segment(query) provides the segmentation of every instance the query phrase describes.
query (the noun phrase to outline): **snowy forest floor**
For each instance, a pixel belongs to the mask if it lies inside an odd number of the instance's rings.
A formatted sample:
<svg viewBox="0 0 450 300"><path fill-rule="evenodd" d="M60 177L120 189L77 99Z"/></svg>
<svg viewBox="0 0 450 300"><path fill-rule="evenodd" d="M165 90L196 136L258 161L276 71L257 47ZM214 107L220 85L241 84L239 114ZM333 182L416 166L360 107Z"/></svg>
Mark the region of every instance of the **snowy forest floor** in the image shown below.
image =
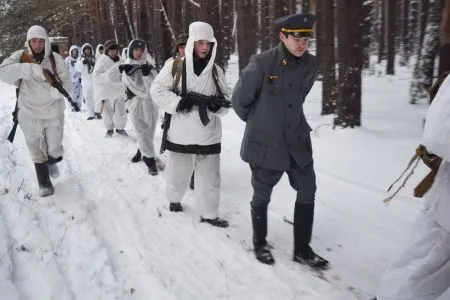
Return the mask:
<svg viewBox="0 0 450 300"><path fill-rule="evenodd" d="M292 262L292 226L282 220L292 217L295 195L285 176L274 191L269 212L269 239L276 261L274 266L263 265L255 260L252 251L249 203L252 193L249 167L239 159L239 151L244 125L232 111L223 119L223 152L221 158L222 191L221 214L231 222L228 229L215 228L199 222L193 191L187 191L183 203L186 212L178 214L170 213L164 193L164 172L155 177L148 175L144 163L133 164L129 161L137 147L135 141L114 136L106 140L102 121L86 121L86 112L76 113L67 110L64 136L65 156L60 166L61 174L54 182L56 193L47 199L38 197L34 168L20 129L13 145L5 140L11 126L11 114L15 101L14 87L1 84L0 122L0 299L14 300L117 299L202 299L315 299L369 299L373 296L382 272L401 249L409 235L410 226L422 205L422 200L411 197L413 187L425 173L425 168L420 168L410 180L407 186L388 207L381 200L387 196L386 189L406 165L420 139L427 104L408 105L408 94L411 69L398 67L396 76L364 76L362 128L332 130L332 116L320 116L321 82L316 83L305 103L305 111L311 126L318 190L316 198L315 226L312 246L318 253L331 261L331 269L320 274ZM233 59L227 76L232 87L237 79L237 61ZM134 137L133 125L129 121L126 129ZM158 129L155 141L158 150L161 133Z"/></svg>

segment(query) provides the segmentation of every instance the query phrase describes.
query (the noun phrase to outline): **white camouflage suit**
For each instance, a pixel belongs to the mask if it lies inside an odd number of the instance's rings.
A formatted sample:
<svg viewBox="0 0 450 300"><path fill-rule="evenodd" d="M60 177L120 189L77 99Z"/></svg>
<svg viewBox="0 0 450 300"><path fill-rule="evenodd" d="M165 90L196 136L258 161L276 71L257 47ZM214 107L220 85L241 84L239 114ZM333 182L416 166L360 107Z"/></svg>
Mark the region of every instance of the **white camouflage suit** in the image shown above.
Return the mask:
<svg viewBox="0 0 450 300"><path fill-rule="evenodd" d="M73 59L72 55L72 51L77 49L79 57L80 55L78 47L79 46L73 45L72 45L69 51L69 55L65 60L69 73L72 85L71 93L70 94L73 101L77 104L78 108L80 108L81 110L82 104L82 94L81 73L76 69L75 65L78 59L78 57Z"/></svg>
<svg viewBox="0 0 450 300"><path fill-rule="evenodd" d="M210 121L207 125L203 125L199 117L198 107L194 106L190 112L177 112L176 110L182 98L172 91L174 80L172 73L172 67L174 60L168 60L153 82L151 88L151 95L156 104L166 112L172 114L170 127L168 131L167 140L171 143L172 147L168 147L168 159L166 183L166 195L170 203L177 203L181 201L189 184L192 171L195 170L195 194L201 217L208 219L217 219L220 199L220 151L213 150L211 154L195 154L208 152L213 148L220 145L222 137L222 127L220 117L228 112L228 108L222 108L215 113L208 110ZM216 88L212 73L217 48L217 44L212 27L208 23L194 22L189 26L189 38L186 45L186 76L187 92L195 92L205 95L216 95ZM194 73L193 58L194 42L199 40L206 40L215 44L211 49L211 58L199 77ZM222 69L216 66L218 77L219 85L226 98L229 99L229 89ZM177 88L182 91L182 77ZM173 151L174 146L182 150Z"/></svg>
<svg viewBox="0 0 450 300"><path fill-rule="evenodd" d="M95 95L104 102L102 106L103 119L106 128L110 130L115 128L121 130L125 128L127 120L127 115L125 107L125 88L120 79L120 73L117 72L118 67L122 62L121 60L114 62L107 54L102 54L98 56L93 73Z"/></svg>
<svg viewBox="0 0 450 300"><path fill-rule="evenodd" d="M409 243L399 258L386 272L383 276L377 294L377 300L432 300L437 299L450 288L450 76L448 76L442 84L429 109L427 114L422 143L429 152L439 156L443 159L432 187L426 195L426 204L415 223Z"/></svg>
<svg viewBox="0 0 450 300"><path fill-rule="evenodd" d="M51 52L50 42L45 29L39 26L33 26L28 30L27 37L27 47L30 54L32 52L28 42L33 38L45 39L45 53L44 58L40 64L21 63L20 60L23 50L19 50L15 52L9 57L5 59L0 67L0 80L17 86L21 80L18 101L19 112L18 120L34 163L43 163L47 161L49 156L56 158L62 157L64 152L62 143L63 139L65 100L58 90L54 88L48 83L43 74L43 69L49 69L53 74L53 70L49 55ZM70 93L71 88L71 84L67 68L63 58L57 53L53 52L56 64L56 70L67 92Z"/></svg>
<svg viewBox="0 0 450 300"><path fill-rule="evenodd" d="M101 107L101 101L94 99L93 74L94 67L88 64L84 64L83 61L87 58L84 53L85 48L90 48L92 53L90 58L95 61L93 50L92 46L87 43L82 46L81 55L77 62L75 66L77 71L81 73L83 96L86 102L87 109L89 117L94 117L95 113L100 113Z"/></svg>
<svg viewBox="0 0 450 300"><path fill-rule="evenodd" d="M155 157L154 138L158 116L158 108L154 103L150 95L150 87L155 77L154 71L151 71L148 76L143 76L141 70L138 70L129 77L124 71L122 74L122 80L126 87L132 91L136 96L126 102L127 107L130 115L131 120L136 131L136 135L140 150L143 156L150 158ZM125 64L141 65L147 63L153 67L154 67L154 62L152 57L148 53L146 48L144 54L140 60L138 61L132 58L132 53L130 52L125 60Z"/></svg>

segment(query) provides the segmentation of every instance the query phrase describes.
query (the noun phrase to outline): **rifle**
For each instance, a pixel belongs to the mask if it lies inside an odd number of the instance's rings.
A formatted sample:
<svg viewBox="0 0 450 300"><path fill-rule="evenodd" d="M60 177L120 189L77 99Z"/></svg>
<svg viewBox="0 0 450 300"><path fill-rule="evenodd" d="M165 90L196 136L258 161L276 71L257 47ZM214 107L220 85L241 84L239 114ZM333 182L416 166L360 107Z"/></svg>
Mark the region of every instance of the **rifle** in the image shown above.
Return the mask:
<svg viewBox="0 0 450 300"><path fill-rule="evenodd" d="M47 69L43 69L43 72L44 76L51 86L57 89L63 96L67 98L69 102L76 112L80 111L80 109L76 103L75 103L67 92L62 85L60 81L56 75L52 74L52 72L51 71ZM36 62L32 55L29 54L28 51L24 51L21 56L20 60L22 61L20 62L31 63L36 63ZM56 73L56 63L53 54L50 54L50 60L55 73Z"/></svg>
<svg viewBox="0 0 450 300"><path fill-rule="evenodd" d="M160 148L160 152L161 154L166 150L167 140L168 129L170 128L171 119L172 115L166 112L164 114L164 120L161 126L161 127L163 130L162 139Z"/></svg>
<svg viewBox="0 0 450 300"><path fill-rule="evenodd" d="M204 95L194 92L190 92L187 94L199 108L199 116L202 124L206 126L210 121L207 113L207 109L213 112L217 111L221 108L231 108L231 102L225 99L223 95L215 96L208 96Z"/></svg>
<svg viewBox="0 0 450 300"><path fill-rule="evenodd" d="M78 106L72 99L68 93L64 88L62 84L58 81L55 75L51 73L51 71L47 69L43 69L44 75L46 79L50 84L50 85L58 90L63 96L67 98L68 101L77 113L81 110Z"/></svg>
<svg viewBox="0 0 450 300"><path fill-rule="evenodd" d="M18 124L18 104L19 88L16 88L16 98L17 98L14 111L12 112L13 120L13 126L7 138L7 140L11 143L13 143L15 136Z"/></svg>

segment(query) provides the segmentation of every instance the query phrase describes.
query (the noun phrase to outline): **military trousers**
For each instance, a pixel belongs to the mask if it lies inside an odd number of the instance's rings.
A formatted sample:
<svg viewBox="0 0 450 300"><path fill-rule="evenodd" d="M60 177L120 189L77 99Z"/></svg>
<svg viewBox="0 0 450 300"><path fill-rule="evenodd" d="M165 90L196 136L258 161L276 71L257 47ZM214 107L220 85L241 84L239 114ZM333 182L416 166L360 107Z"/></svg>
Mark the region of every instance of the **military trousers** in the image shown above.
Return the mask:
<svg viewBox="0 0 450 300"><path fill-rule="evenodd" d="M267 207L270 201L273 188L279 181L284 173L287 173L291 187L297 191L296 202L300 204L313 204L315 200L316 186L316 178L313 163L304 167L299 167L292 158L291 168L288 170L274 170L268 169L251 164L250 165L252 174L251 179L251 183L254 191L251 205L254 207Z"/></svg>
<svg viewBox="0 0 450 300"><path fill-rule="evenodd" d="M212 219L217 218L219 211L221 178L220 175L220 154L199 155L173 152L168 150L168 163L166 169L166 195L170 203L176 203L181 201L189 184L193 169L195 172L195 188L194 192L200 214L203 218Z"/></svg>
<svg viewBox="0 0 450 300"><path fill-rule="evenodd" d="M121 130L125 128L127 121L127 115L125 107L125 101L121 97L117 99L105 99L104 102L102 112L103 110L103 119L106 129L110 130L115 128Z"/></svg>
<svg viewBox="0 0 450 300"><path fill-rule="evenodd" d="M33 162L36 163L43 163L48 161L49 156L56 158L63 156L64 152L63 146L64 124L64 114L52 119L39 119L25 113L20 109L18 114L19 124L21 128Z"/></svg>

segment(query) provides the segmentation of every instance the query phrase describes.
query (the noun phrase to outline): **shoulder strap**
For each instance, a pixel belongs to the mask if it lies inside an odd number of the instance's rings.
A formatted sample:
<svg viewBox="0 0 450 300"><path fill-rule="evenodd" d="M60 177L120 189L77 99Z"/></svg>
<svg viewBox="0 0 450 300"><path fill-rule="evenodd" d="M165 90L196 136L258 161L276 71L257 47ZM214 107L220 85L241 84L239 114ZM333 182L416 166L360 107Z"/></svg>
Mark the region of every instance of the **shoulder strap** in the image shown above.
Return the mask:
<svg viewBox="0 0 450 300"><path fill-rule="evenodd" d="M181 58L178 57L174 58L174 59L172 67L172 77L174 77L177 71L180 60L180 59Z"/></svg>
<svg viewBox="0 0 450 300"><path fill-rule="evenodd" d="M182 88L181 95L186 95L187 93L187 82L186 59L184 59L182 65Z"/></svg>
<svg viewBox="0 0 450 300"><path fill-rule="evenodd" d="M174 61L172 67L172 77L174 77L174 80L172 88L174 91L178 90L178 85L181 77L183 66L182 60L180 57L176 57Z"/></svg>
<svg viewBox="0 0 450 300"><path fill-rule="evenodd" d="M220 95L218 96L224 97L224 95L222 89L220 87L218 80L218 74L217 67L214 63L213 66L212 72L213 78L216 88L217 92Z"/></svg>
<svg viewBox="0 0 450 300"><path fill-rule="evenodd" d="M53 71L53 73L55 76L55 77L60 84L62 84L62 81L57 72L55 57L54 56L52 51L49 56Z"/></svg>

